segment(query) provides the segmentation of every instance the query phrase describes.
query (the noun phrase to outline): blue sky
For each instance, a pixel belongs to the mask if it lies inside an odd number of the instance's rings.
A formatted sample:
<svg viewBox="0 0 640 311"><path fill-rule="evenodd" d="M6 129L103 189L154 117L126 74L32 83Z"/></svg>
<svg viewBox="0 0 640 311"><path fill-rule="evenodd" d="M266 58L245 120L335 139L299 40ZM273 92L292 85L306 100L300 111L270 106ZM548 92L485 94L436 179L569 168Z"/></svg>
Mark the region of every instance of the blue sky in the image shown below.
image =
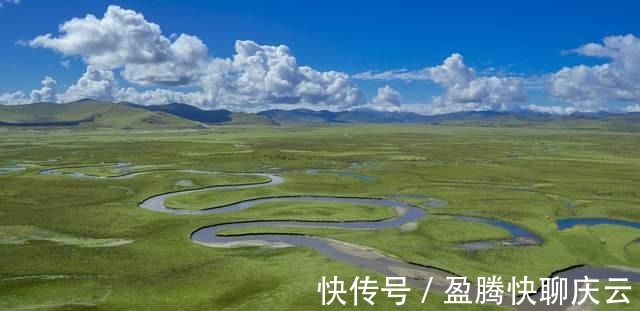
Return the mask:
<svg viewBox="0 0 640 311"><path fill-rule="evenodd" d="M410 110L440 112L471 109L510 109L532 105L538 106L573 107L578 110L620 109L638 106L640 91L630 85L640 80L637 66L618 68L617 63L634 62L639 58L636 37L640 36L639 3L632 1L472 1L461 2L439 1L188 1L41 1L23 0L16 4L0 0L0 76L0 93L10 93L21 90L27 94L41 87L41 81L47 75L55 80L55 93L62 93L77 84L80 77L88 73L88 66L93 66L85 49L64 50L59 44L49 40L48 46L29 44L30 40L50 32L54 39L64 39L57 27L73 18L84 18L89 13L101 19L110 4L143 15L145 21L159 25L163 35L172 42L181 33L197 37L206 46L208 58L229 59L236 54L235 40L251 40L268 51L270 46L287 45L298 66L308 66L320 73L335 71L344 73L362 94L361 99L352 99L348 106L373 105L382 109L401 106ZM345 100L353 89L341 90L341 94L322 94L333 99L318 99L316 93L311 96L298 88L293 90L264 91L260 80L259 95L246 90L215 90L216 94L225 93L219 98L198 99L198 106L243 108L240 101L252 102L246 110L265 108L255 103L266 101L275 106L292 107L299 101L301 106L316 108L345 108L336 100ZM122 88L132 87L141 92L160 88L181 93L192 93L213 88L204 82L164 85L152 79L141 80L122 78L122 71L131 61L100 63L94 70L113 71L115 83ZM556 78L553 89L547 89L548 79L564 67L585 66L594 71L610 62L616 85L613 89L603 89L610 81L592 82L591 72L570 71ZM463 57L450 59L457 69L473 68L474 74L456 83L436 77L437 66L442 66L455 52ZM616 50L617 56L595 54L591 51L567 52L593 42ZM356 77L363 72L378 73L402 69L415 73L411 79L395 75ZM618 36L625 46L602 44L603 38ZM327 90L335 80L327 78L320 82L304 76ZM526 98L513 91L513 83L520 83ZM565 89L567 78L585 83ZM416 72L428 68L436 70L426 75ZM390 87L394 94L379 91L386 85ZM137 66L137 70L158 70L154 68ZM492 81L490 77L519 80ZM224 78L226 85L236 81Z"/></svg>

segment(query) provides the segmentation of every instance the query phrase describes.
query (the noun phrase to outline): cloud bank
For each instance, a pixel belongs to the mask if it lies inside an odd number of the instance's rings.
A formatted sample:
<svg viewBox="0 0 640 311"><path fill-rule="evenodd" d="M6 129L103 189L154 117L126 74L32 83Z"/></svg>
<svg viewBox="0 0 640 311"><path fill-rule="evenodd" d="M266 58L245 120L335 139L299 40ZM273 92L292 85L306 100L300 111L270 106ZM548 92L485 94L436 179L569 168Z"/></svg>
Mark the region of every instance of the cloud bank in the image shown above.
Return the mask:
<svg viewBox="0 0 640 311"><path fill-rule="evenodd" d="M364 80L382 80L431 81L445 88L445 94L433 98L432 102L426 105L425 112L433 114L467 110L510 110L520 107L519 103L527 102L527 96L523 86L522 78L487 76L479 76L474 69L467 66L462 55L454 53L443 61L441 65L430 67L415 71L395 70L375 73L370 71L353 75L354 78Z"/></svg>
<svg viewBox="0 0 640 311"><path fill-rule="evenodd" d="M640 102L640 39L632 35L612 36L604 38L602 43L589 43L571 51L580 55L599 58L609 60L605 64L590 66L580 65L572 67L565 67L548 77L547 86L551 95L575 104L579 110L594 110L605 109L608 102L615 101L633 103Z"/></svg>
<svg viewBox="0 0 640 311"><path fill-rule="evenodd" d="M252 41L236 41L235 54L230 58L216 58L209 55L208 48L198 37L186 34L177 35L174 40L163 35L159 25L147 21L142 14L115 6L109 6L103 17L99 18L89 14L83 18L75 18L61 24L58 36L47 34L39 36L28 42L31 47L51 49L65 56L80 56L88 66L85 74L77 83L57 98L64 100L71 100L86 97L122 100L133 100L142 104L161 104L174 101L185 101L206 108L223 108L247 110L258 110L274 106L295 104L326 109L346 109L365 103L361 91L346 74L335 71L321 72L307 66L298 65L295 57L287 46L260 45ZM113 70L119 70L122 78L131 83L142 86L197 86L201 91L188 93L166 89L158 89L141 92L133 88L119 89L116 84Z"/></svg>

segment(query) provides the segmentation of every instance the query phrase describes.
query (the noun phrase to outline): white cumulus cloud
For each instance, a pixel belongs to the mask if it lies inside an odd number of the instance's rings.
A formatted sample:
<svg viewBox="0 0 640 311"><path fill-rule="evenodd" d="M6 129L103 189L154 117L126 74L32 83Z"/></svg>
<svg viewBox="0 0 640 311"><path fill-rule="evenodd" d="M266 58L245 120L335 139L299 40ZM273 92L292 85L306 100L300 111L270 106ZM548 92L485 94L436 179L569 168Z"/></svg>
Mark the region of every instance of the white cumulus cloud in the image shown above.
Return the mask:
<svg viewBox="0 0 640 311"><path fill-rule="evenodd" d="M267 105L272 106L298 104L302 106L316 106L328 109L343 109L359 105L364 101L360 90L349 78L346 74L334 71L321 72L307 66L299 66L296 59L286 45L276 46L260 45L252 41L237 41L235 45L236 54L229 60L218 60L215 67L210 70L203 84L205 90L217 96L219 100L229 106L243 105L249 109Z"/></svg>
<svg viewBox="0 0 640 311"><path fill-rule="evenodd" d="M604 38L603 43L590 43L573 50L572 52L586 56L608 59L608 63L591 66L581 65L570 67L566 67L548 76L547 87L550 94L573 103L582 110L590 110L605 109L608 101L640 102L640 39L632 35L612 36Z"/></svg>
<svg viewBox="0 0 640 311"><path fill-rule="evenodd" d="M485 76L479 76L474 69L466 65L462 55L455 53L444 60L443 64L415 71L397 70L376 73L370 71L354 75L354 78L368 80L405 80L409 81L420 80L431 81L445 88L445 94L434 98L424 109L426 113L444 113L467 110L506 110L519 109L520 104L527 101L527 95L521 78L511 77Z"/></svg>
<svg viewBox="0 0 640 311"><path fill-rule="evenodd" d="M160 27L156 24L147 22L142 14L113 5L108 7L107 11L101 19L89 14L82 18L74 18L62 24L59 30L62 34L57 38L51 34L41 35L30 41L30 46L49 48L67 55L81 55L88 64L111 68L115 68L129 63L138 64L150 63L168 60L171 56L171 41L162 35Z"/></svg>
<svg viewBox="0 0 640 311"><path fill-rule="evenodd" d="M74 18L62 24L59 30L61 34L56 37L51 34L40 35L29 42L32 47L48 48L61 53L66 56L78 55L82 57L88 65L94 65L111 69L124 67L124 76L131 81L141 84L157 84L180 85L192 83L197 78L200 67L207 58L207 48L198 37L182 34L173 42L163 35L159 25L147 21L143 15L111 4L102 18L89 14L82 18Z"/></svg>
<svg viewBox="0 0 640 311"><path fill-rule="evenodd" d="M384 85L386 86L379 88L375 97L371 100L370 106L374 109L384 111L399 111L402 101L400 93L396 91L388 85Z"/></svg>
<svg viewBox="0 0 640 311"><path fill-rule="evenodd" d="M30 94L30 102L49 102L56 101L56 89L55 91L56 84L56 80L48 76L46 76L44 80L41 81L42 89L32 90Z"/></svg>
<svg viewBox="0 0 640 311"><path fill-rule="evenodd" d="M15 91L17 92L8 93L4 93L0 94L0 105L17 105L26 104L30 102L29 98L26 96L24 92L20 91Z"/></svg>
<svg viewBox="0 0 640 311"><path fill-rule="evenodd" d="M110 70L98 67L99 66L89 65L84 73L75 84L71 85L64 93L58 95L58 100L62 102L66 102L88 98L108 101L114 99L113 94L116 84L114 73Z"/></svg>
<svg viewBox="0 0 640 311"><path fill-rule="evenodd" d="M128 88L117 88L113 90L112 97L117 101L124 101L144 105L163 105L173 103L188 103L191 105L203 108L211 108L210 104L210 100L206 94L200 91L188 92L175 91L166 89L159 88L151 90L141 91L130 87Z"/></svg>
<svg viewBox="0 0 640 311"><path fill-rule="evenodd" d="M165 61L139 64L133 63L126 64L122 73L124 78L132 82L142 85L148 85L155 84L175 86L190 85L198 83L202 75L205 73L203 69L207 67L208 57L208 50L206 46L198 37L182 34L171 44L171 58Z"/></svg>
<svg viewBox="0 0 640 311"><path fill-rule="evenodd" d="M41 81L42 87L39 89L34 89L28 94L22 91L19 91L11 93L4 93L0 94L0 105L18 105L31 103L36 102L57 102L57 96L55 88L56 86L56 82L52 77L47 76Z"/></svg>

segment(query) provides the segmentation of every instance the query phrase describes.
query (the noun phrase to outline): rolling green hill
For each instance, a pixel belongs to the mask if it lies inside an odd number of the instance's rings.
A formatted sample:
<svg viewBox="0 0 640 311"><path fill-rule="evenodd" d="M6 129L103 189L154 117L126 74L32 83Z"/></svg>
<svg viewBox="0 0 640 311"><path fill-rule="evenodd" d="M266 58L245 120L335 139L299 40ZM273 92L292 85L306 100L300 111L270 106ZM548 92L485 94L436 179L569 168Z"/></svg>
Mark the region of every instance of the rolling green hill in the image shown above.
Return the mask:
<svg viewBox="0 0 640 311"><path fill-rule="evenodd" d="M191 105L178 103L173 103L166 105L155 105L143 106L130 103L122 103L131 107L143 109L151 111L160 111L193 121L209 124L222 124L245 125L277 125L279 124L267 116L263 116L258 114L252 114L240 112L233 112L225 109L211 110L204 110Z"/></svg>
<svg viewBox="0 0 640 311"><path fill-rule="evenodd" d="M163 112L156 112L115 103L101 102L91 100L81 100L65 104L43 103L36 103L27 105L11 106L0 106L0 126L68 126L98 128L142 129L147 128L195 128L202 127L198 123Z"/></svg>
<svg viewBox="0 0 640 311"><path fill-rule="evenodd" d="M225 110L203 110L196 107L184 104L177 104L150 106L143 106L125 102L117 103L103 102L87 99L64 104L48 103L37 103L25 105L9 106L0 106L0 126L9 127L68 127L91 128L139 129L154 128L169 128L173 129L190 128L201 128L210 125L279 125L268 117L259 115Z"/></svg>

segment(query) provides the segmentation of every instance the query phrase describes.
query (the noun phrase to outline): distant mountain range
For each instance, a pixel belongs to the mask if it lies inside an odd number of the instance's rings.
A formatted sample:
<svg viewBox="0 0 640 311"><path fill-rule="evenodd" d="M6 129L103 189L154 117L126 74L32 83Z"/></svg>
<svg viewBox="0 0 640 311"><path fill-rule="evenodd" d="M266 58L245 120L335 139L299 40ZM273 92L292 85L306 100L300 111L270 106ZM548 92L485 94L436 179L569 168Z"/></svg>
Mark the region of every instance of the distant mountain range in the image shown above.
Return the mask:
<svg viewBox="0 0 640 311"><path fill-rule="evenodd" d="M260 112L257 114L268 117L280 124L319 123L427 123L430 117L410 112L387 112L368 109L360 109L338 112L333 112L325 110L317 111L306 109L284 110L273 109Z"/></svg>
<svg viewBox="0 0 640 311"><path fill-rule="evenodd" d="M124 102L116 103L102 102L87 99L65 104L43 103L15 106L0 106L0 126L43 127L73 127L138 129L143 128L200 128L212 125L242 124L247 125L316 125L372 123L390 123L473 126L514 127L535 127L539 126L578 129L602 129L622 131L640 131L640 113L613 114L604 112L596 113L577 113L564 116L528 111L507 112L489 111L470 111L428 116L410 112L389 112L364 109L336 112L324 110L317 111L306 109L284 110L275 109L263 111L255 114L236 112L225 110L203 110L190 105L174 103L166 105L144 106Z"/></svg>
<svg viewBox="0 0 640 311"><path fill-rule="evenodd" d="M492 111L468 111L428 116L410 112L389 112L366 109L358 109L349 111L333 112L324 110L318 111L305 109L285 110L274 109L260 112L257 114L265 116L282 125L337 123L398 123L442 125L481 126L519 127L552 126L562 128L622 130L640 131L640 113L634 113L616 114L604 112L594 113L576 113L564 116L530 111L516 111L512 112Z"/></svg>
<svg viewBox="0 0 640 311"><path fill-rule="evenodd" d="M338 112L333 112L324 110L320 111L308 110L309 109L283 110L276 109L263 111L257 114L266 116L281 124L314 123L413 123L434 124L464 122L508 121L512 120L547 121L559 119L552 115L527 111L515 112L479 111L468 111L428 116L410 112L393 112L379 111L368 109L360 109Z"/></svg>

